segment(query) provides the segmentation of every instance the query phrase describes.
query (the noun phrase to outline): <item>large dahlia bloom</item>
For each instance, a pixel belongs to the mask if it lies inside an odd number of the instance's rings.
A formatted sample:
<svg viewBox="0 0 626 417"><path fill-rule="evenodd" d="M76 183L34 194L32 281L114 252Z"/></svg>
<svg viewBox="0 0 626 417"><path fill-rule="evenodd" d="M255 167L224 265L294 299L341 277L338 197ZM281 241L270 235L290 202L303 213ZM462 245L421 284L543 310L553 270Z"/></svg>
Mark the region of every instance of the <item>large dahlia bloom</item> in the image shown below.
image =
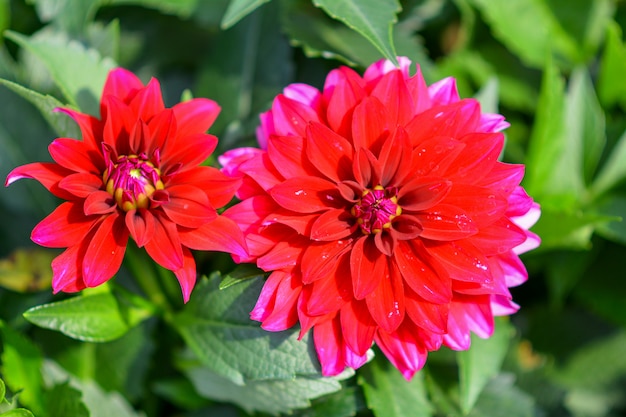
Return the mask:
<svg viewBox="0 0 626 417"><path fill-rule="evenodd" d="M158 80L152 79L146 86L133 74L121 68L110 71L102 93L100 119L68 108L57 109L73 118L81 129L83 139L57 138L48 147L54 162L32 163L16 168L7 177L6 186L21 178L35 178L52 193L65 201L33 229L31 239L44 247L68 248L53 261L53 291L73 292L100 285L116 274L123 260L129 236L160 265L174 272L180 284L184 300L188 300L196 279L195 262L190 249L227 251L245 257L245 242L239 228L233 221L218 215L216 210L230 201L241 181L226 176L215 168L200 165L215 149L217 138L205 133L218 115L220 107L209 99L194 99L165 109Z"/></svg>
<svg viewBox="0 0 626 417"><path fill-rule="evenodd" d="M517 311L508 288L527 280L527 273L517 254L537 246L539 238L527 229L537 220L540 209L519 185L525 168L497 161L504 143L500 130L508 126L501 115L482 114L477 100L459 98L453 78L427 86L421 74L409 75L410 62L402 57L400 69L383 60L370 66L362 77L346 66L329 73L322 92L308 85L292 85L275 98L271 110L261 116L258 138L262 149L236 149L221 157L225 172L244 179L238 194L242 201L229 211L244 230L251 256L239 260L254 262L265 271L272 271L250 316L268 330L281 331L300 323L302 335L311 329L324 375L335 375L346 367L361 367L373 341L408 380L424 365L428 351L437 350L442 344L459 351L470 347L470 330L483 338L492 335L494 315L504 315Z"/></svg>

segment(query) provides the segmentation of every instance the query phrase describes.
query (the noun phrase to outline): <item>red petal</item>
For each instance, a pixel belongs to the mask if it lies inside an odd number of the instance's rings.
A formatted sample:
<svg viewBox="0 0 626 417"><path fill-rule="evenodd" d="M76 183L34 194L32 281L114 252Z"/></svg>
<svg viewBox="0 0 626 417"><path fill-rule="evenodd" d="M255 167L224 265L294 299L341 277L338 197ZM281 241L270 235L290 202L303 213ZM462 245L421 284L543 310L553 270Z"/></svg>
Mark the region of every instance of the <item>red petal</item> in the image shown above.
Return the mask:
<svg viewBox="0 0 626 417"><path fill-rule="evenodd" d="M276 296L276 291L279 285L290 273L283 271L273 271L267 278L259 295L254 308L250 313L250 319L262 322L271 314L275 304Z"/></svg>
<svg viewBox="0 0 626 417"><path fill-rule="evenodd" d="M385 103L385 108L388 115L388 121L391 126L400 125L404 125L409 122L413 116L414 112L412 99L409 92L405 79L401 71L390 71L381 78L372 92L370 96L378 98L380 102Z"/></svg>
<svg viewBox="0 0 626 417"><path fill-rule="evenodd" d="M103 93L103 97L107 95L113 95L119 98L123 101L132 94L134 95L137 90L144 88L143 83L131 72L122 68L117 68L110 71L104 86Z"/></svg>
<svg viewBox="0 0 626 417"><path fill-rule="evenodd" d="M302 279L303 283L308 284L320 279L335 275L339 264L339 260L342 256L350 251L352 247L352 241L350 239L320 243L311 243L304 250L300 264L302 275Z"/></svg>
<svg viewBox="0 0 626 417"><path fill-rule="evenodd" d="M304 137L298 136L280 136L272 135L268 143L267 154L274 168L285 178L289 178L307 176L312 172L316 172L311 164L308 160L304 151ZM248 173L254 177L255 173Z"/></svg>
<svg viewBox="0 0 626 417"><path fill-rule="evenodd" d="M446 241L462 239L476 234L479 230L477 226L473 221L471 217L467 215L465 211L455 206L444 204L439 204L423 212L414 215L419 221L423 229L421 233L421 237L434 240Z"/></svg>
<svg viewBox="0 0 626 417"><path fill-rule="evenodd" d="M146 143L147 144L150 136L147 124L142 120L138 119L134 125L132 130L129 135L128 142L131 153L136 155L146 151L147 149Z"/></svg>
<svg viewBox="0 0 626 417"><path fill-rule="evenodd" d="M312 225L310 237L312 240L321 241L332 241L344 238L348 236L354 232L356 226L352 216L344 209L331 209L318 216L316 221Z"/></svg>
<svg viewBox="0 0 626 417"><path fill-rule="evenodd" d="M163 150L166 144L170 142L177 142L174 135L177 129L177 125L173 110L171 109L165 109L147 122L149 133L147 145L145 150L148 155L152 155L156 149Z"/></svg>
<svg viewBox="0 0 626 417"><path fill-rule="evenodd" d="M430 302L440 304L450 303L452 297L452 284L449 275L444 271L440 272L430 266L423 258L427 255L410 243L405 241L400 241L397 246L394 255L395 260L398 267L406 284L421 297Z"/></svg>
<svg viewBox="0 0 626 417"><path fill-rule="evenodd" d="M504 137L502 133L473 133L462 138L462 141L466 146L464 150L450 166L444 176L448 177L455 176L463 180L473 183L480 180L489 173L498 162L498 158L502 151L504 143Z"/></svg>
<svg viewBox="0 0 626 417"><path fill-rule="evenodd" d="M440 136L457 139L466 134L476 131L480 118L480 105L475 99L465 99L452 104L433 107L419 114L410 121L405 127L414 147L420 146L422 142L430 138Z"/></svg>
<svg viewBox="0 0 626 417"><path fill-rule="evenodd" d="M307 128L306 143L306 155L313 165L323 174L330 179L336 182L349 179L351 178L352 170L353 149L351 144L344 138L334 132L324 125L319 123L312 122Z"/></svg>
<svg viewBox="0 0 626 417"><path fill-rule="evenodd" d="M462 152L465 149L466 145L454 139L447 137L433 137L421 142L413 151L411 157L411 173L415 176L436 176L443 177L447 171L450 165L454 163L456 159Z"/></svg>
<svg viewBox="0 0 626 417"><path fill-rule="evenodd" d="M59 188L63 189L71 193L77 197L85 198L92 193L97 192L103 185L102 177L87 173L75 173L63 178L59 183Z"/></svg>
<svg viewBox="0 0 626 417"><path fill-rule="evenodd" d="M188 302L192 291L195 285L197 277L196 264L192 254L190 250L186 248L183 248L183 267L175 271L174 272L181 288L184 303Z"/></svg>
<svg viewBox="0 0 626 417"><path fill-rule="evenodd" d="M197 228L216 218L217 214L214 208L212 207L203 191L195 186L189 185L178 185L174 186L169 186L167 189L170 198L168 203L161 206L166 215L175 223L184 227L193 228Z"/></svg>
<svg viewBox="0 0 626 417"><path fill-rule="evenodd" d="M250 159L241 164L239 168L240 172L246 174L260 186L264 190L268 190L277 184L283 181L284 177L280 173L273 165L267 153L264 153L256 157Z"/></svg>
<svg viewBox="0 0 626 417"><path fill-rule="evenodd" d="M140 209L136 210L131 210L126 213L125 218L125 223L129 231L131 236L139 248L142 247L153 238L155 231L155 221L154 217L150 211L145 209Z"/></svg>
<svg viewBox="0 0 626 417"><path fill-rule="evenodd" d="M212 135L199 133L197 134L189 135L180 140L175 141L173 140L166 145L165 149L161 155L161 162L163 166L172 165L179 163L183 165L183 169L194 167L200 164L208 158L214 150L217 144L217 138Z"/></svg>
<svg viewBox="0 0 626 417"><path fill-rule="evenodd" d="M12 170L7 176L5 186L8 186L19 179L28 178L34 179L38 181L49 191L56 196L63 199L70 200L75 198L71 193L59 187L59 182L67 176L74 173L55 163L32 163L20 166Z"/></svg>
<svg viewBox="0 0 626 417"><path fill-rule="evenodd" d="M343 136L348 137L351 125L351 115L354 108L365 96L364 83L361 77L353 70L346 67L342 67L330 73L326 80L323 95L327 102L326 116L331 129Z"/></svg>
<svg viewBox="0 0 626 417"><path fill-rule="evenodd" d="M325 321L314 326L314 341L317 354L322 367L322 374L325 376L332 376L340 374L345 368L345 352L342 340L340 323L338 318Z"/></svg>
<svg viewBox="0 0 626 417"><path fill-rule="evenodd" d="M152 78L146 87L140 90L133 98L130 102L130 107L138 118L146 122L150 120L157 114L164 110L164 105L159 82L156 78Z"/></svg>
<svg viewBox="0 0 626 417"><path fill-rule="evenodd" d="M350 272L347 257L340 257L337 265L337 269L334 274L318 280L304 287L305 293L308 293L308 301L306 306L307 314L314 316L327 314L338 311L344 304L352 299L352 292L349 280L345 279Z"/></svg>
<svg viewBox="0 0 626 417"><path fill-rule="evenodd" d="M270 189L270 194L278 204L287 209L300 213L311 213L332 208L335 205L342 200L335 184L321 178L320 177L308 177L290 178Z"/></svg>
<svg viewBox="0 0 626 417"><path fill-rule="evenodd" d="M365 298L369 311L373 318L382 330L389 333L395 331L402 322L405 314L404 299L404 292L402 279L398 270L394 267L389 267L389 279L384 279L380 280L379 286Z"/></svg>
<svg viewBox="0 0 626 417"><path fill-rule="evenodd" d="M115 275L118 271L120 267L125 253L128 237L128 231L125 226L123 216L116 213L105 217L103 221L99 224L90 242L85 254L82 265L83 279L87 287L95 287L100 285Z"/></svg>
<svg viewBox="0 0 626 417"><path fill-rule="evenodd" d="M207 166L199 166L178 173L168 180L166 187L168 189L173 186L186 185L197 187L207 196L211 206L218 208L222 207L231 201L238 187L241 183L240 179L227 176L215 168Z"/></svg>
<svg viewBox="0 0 626 417"><path fill-rule="evenodd" d="M477 183L475 185L491 189L505 195L510 195L520 183L524 175L524 165L497 163L489 173Z"/></svg>
<svg viewBox="0 0 626 417"><path fill-rule="evenodd" d="M219 105L214 101L206 98L195 98L188 101L179 103L172 107L176 119L177 127L177 137L179 138L198 133L205 133L211 127L218 115L221 109Z"/></svg>
<svg viewBox="0 0 626 417"><path fill-rule="evenodd" d="M87 217L83 214L82 205L78 203L70 202L65 202L60 205L49 215L40 222L33 230L31 234L31 239L36 243L42 246L56 248L70 247L75 245L83 239L87 235L97 218Z"/></svg>
<svg viewBox="0 0 626 417"><path fill-rule="evenodd" d="M381 280L389 280L389 272L387 264L387 257L379 252L371 238L363 237L356 240L352 249L350 258L351 274L354 297L359 300L364 298L377 288L379 287Z"/></svg>
<svg viewBox="0 0 626 417"><path fill-rule="evenodd" d="M377 328L376 323L371 317L365 302L356 300L344 305L340 312L341 333L345 342L352 351L359 355L365 355L367 351L372 345L375 333Z"/></svg>
<svg viewBox="0 0 626 417"><path fill-rule="evenodd" d="M452 187L452 183L447 180L435 177L418 177L403 185L398 192L398 204L403 210L412 211L420 211L430 208L444 199Z"/></svg>
<svg viewBox="0 0 626 417"><path fill-rule="evenodd" d="M474 236L470 239L473 245L487 256L491 256L506 253L515 247L525 242L527 237L525 231L506 218L502 218L491 225L483 228Z"/></svg>
<svg viewBox="0 0 626 417"><path fill-rule="evenodd" d="M257 259L257 265L258 267L266 271L270 271L278 269L294 267L298 262L303 250L303 243L306 239L302 238L301 239L286 241L278 241L270 251Z"/></svg>
<svg viewBox="0 0 626 417"><path fill-rule="evenodd" d="M234 254L243 257L248 256L246 242L239 226L232 220L224 215L220 215L210 222L197 229L183 229L179 232L181 243L185 246L195 250L218 251Z"/></svg>
<svg viewBox="0 0 626 417"><path fill-rule="evenodd" d="M99 140L95 138L96 132L100 132L102 128L102 122L98 119L88 114L81 113L72 109L66 108L57 108L55 110L66 114L72 118L79 126L82 135L82 139L91 149L98 150L100 149Z"/></svg>
<svg viewBox="0 0 626 417"><path fill-rule="evenodd" d="M67 249L53 260L51 264L53 273L52 284L53 291L55 294L61 291L66 292L77 292L87 287L83 281L81 266L84 255L87 246L84 241L79 243Z"/></svg>
<svg viewBox="0 0 626 417"><path fill-rule="evenodd" d="M102 160L102 156L88 146L80 140L64 138L57 138L48 147L51 157L61 166L76 172L89 172L93 174L100 174L100 169L95 165L93 160ZM96 158L91 158L95 152Z"/></svg>
<svg viewBox="0 0 626 417"><path fill-rule="evenodd" d="M416 325L430 332L438 334L445 334L447 330L449 303L444 304L432 303L425 300L409 288L405 288L405 304L407 314Z"/></svg>
<svg viewBox="0 0 626 417"><path fill-rule="evenodd" d="M447 205L453 205L459 208L465 212L479 228L489 225L504 216L508 205L507 200L501 195L490 189L468 185L455 184L451 189L443 202Z"/></svg>
<svg viewBox="0 0 626 417"><path fill-rule="evenodd" d="M174 271L181 269L184 263L181 241L176 224L161 215L155 215L155 232L153 238L144 245L147 252L153 259L157 263L167 269Z"/></svg>
<svg viewBox="0 0 626 417"><path fill-rule="evenodd" d="M275 130L275 134L279 136L297 136L304 137L307 124L311 121L319 122L319 115L309 106L294 100L288 98L284 95L280 93L275 99L272 106L272 112Z"/></svg>
<svg viewBox="0 0 626 417"><path fill-rule="evenodd" d="M354 110L351 129L353 143L356 150L363 148L370 149L375 148L374 144L378 143L381 137L388 129L388 125L387 116L384 105L377 99L372 97L366 97L358 104Z"/></svg>
<svg viewBox="0 0 626 417"><path fill-rule="evenodd" d="M426 240L425 242L428 253L446 269L452 279L457 280L478 283L489 283L493 280L488 261L484 254L477 249L470 243L466 240L461 240L452 242L440 243Z"/></svg>
<svg viewBox="0 0 626 417"><path fill-rule="evenodd" d="M391 138L384 142L378 159L381 166L381 183L384 187L400 185L405 182L406 177L412 174L410 160L412 151L409 138L404 129L398 127Z"/></svg>
<svg viewBox="0 0 626 417"><path fill-rule="evenodd" d="M275 293L274 304L270 314L263 319L262 328L269 331L283 331L293 326L297 323L298 319L297 303L302 289L302 282L293 275L289 273L284 275L277 287Z"/></svg>
<svg viewBox="0 0 626 417"><path fill-rule="evenodd" d="M128 135L134 127L137 121L129 107L119 99L113 96L103 97L103 103L106 104L107 113L103 130L103 142L107 143L120 154L130 154L130 149L128 139Z"/></svg>
<svg viewBox="0 0 626 417"><path fill-rule="evenodd" d="M379 331L375 339L376 343L385 355L402 374L406 380L410 380L414 375L418 371L423 367L426 362L427 354L427 348L421 343L419 329L413 325L411 321L406 321L396 332L389 334Z"/></svg>
<svg viewBox="0 0 626 417"><path fill-rule="evenodd" d="M84 200L83 209L85 215L91 215L112 213L117 209L117 205L114 199L108 192L99 190L92 193L88 195L86 199Z"/></svg>

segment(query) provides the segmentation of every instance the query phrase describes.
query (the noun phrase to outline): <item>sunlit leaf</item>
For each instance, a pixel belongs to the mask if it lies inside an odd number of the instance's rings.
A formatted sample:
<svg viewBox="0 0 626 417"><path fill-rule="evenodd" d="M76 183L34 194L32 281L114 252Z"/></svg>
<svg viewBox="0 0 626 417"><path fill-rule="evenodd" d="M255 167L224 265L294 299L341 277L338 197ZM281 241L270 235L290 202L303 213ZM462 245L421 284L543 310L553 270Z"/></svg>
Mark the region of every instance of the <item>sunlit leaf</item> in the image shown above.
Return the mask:
<svg viewBox="0 0 626 417"><path fill-rule="evenodd" d="M602 103L605 107L609 108L617 104L622 104L623 108L626 103L626 77L622 76L626 73L626 47L622 41L622 31L620 26L615 22L611 22L606 29L606 40L602 56L598 81L598 94Z"/></svg>
<svg viewBox="0 0 626 417"><path fill-rule="evenodd" d="M114 340L122 336L129 330L129 326L124 319L114 295L108 292L99 292L94 294L76 296L62 301L36 306L25 312L24 317L29 321L41 327L59 331L68 336L82 341L101 342Z"/></svg>
<svg viewBox="0 0 626 417"><path fill-rule="evenodd" d="M393 25L397 20L397 13L402 10L397 0L312 0L316 6L321 8L332 17L342 22L368 39L382 54L386 58L397 64L396 54L393 42Z"/></svg>
<svg viewBox="0 0 626 417"><path fill-rule="evenodd" d="M602 167L592 186L592 192L594 196L598 196L608 191L626 179L626 150L626 130L613 148L606 161Z"/></svg>
<svg viewBox="0 0 626 417"><path fill-rule="evenodd" d="M247 280L256 278L260 277L265 274L263 271L252 265L248 264L242 264L235 269L231 272L225 275L220 283L219 288L221 291L231 286Z"/></svg>
<svg viewBox="0 0 626 417"><path fill-rule="evenodd" d="M222 29L227 29L233 26L243 18L265 3L269 2L271 0L232 0L229 4L227 9L222 19L221 25Z"/></svg>
<svg viewBox="0 0 626 417"><path fill-rule="evenodd" d="M6 412L1 414L0 413L0 417L34 417L33 413L30 411L23 408L18 408Z"/></svg>
<svg viewBox="0 0 626 417"><path fill-rule="evenodd" d="M91 415L82 400L82 393L69 385L70 384L66 382L55 386L50 390L46 391L45 395L46 411L46 415L50 417L88 417Z"/></svg>

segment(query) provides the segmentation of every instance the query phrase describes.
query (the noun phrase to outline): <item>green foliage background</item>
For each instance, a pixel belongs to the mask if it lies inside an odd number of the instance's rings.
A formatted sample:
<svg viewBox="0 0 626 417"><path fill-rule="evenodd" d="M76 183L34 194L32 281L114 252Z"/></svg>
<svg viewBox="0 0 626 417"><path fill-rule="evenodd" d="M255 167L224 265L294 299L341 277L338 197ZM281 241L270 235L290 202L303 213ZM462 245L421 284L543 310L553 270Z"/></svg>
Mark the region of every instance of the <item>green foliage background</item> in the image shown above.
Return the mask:
<svg viewBox="0 0 626 417"><path fill-rule="evenodd" d="M28 239L32 227L58 203L37 183L27 180L0 191L0 417L260 416L286 414L303 417L561 416L584 417L626 416L626 224L620 220L626 215L626 48L622 32L626 22L626 3L613 0L0 0L0 177L26 162L49 160L47 145L56 137L80 137L76 126L65 116L51 111L57 106L72 106L97 115L99 95L108 70L117 65L132 69L146 82L152 75L160 79L168 106L191 96L214 98L223 108L211 132L221 138L217 154L236 146L253 145L258 115L289 82L305 82L321 88L326 72L339 65L352 65L360 71L379 58L403 55L420 64L429 84L448 75L456 77L462 96L478 96L485 111L503 113L510 123L503 160L526 164L525 188L542 206L542 217L534 229L543 239L541 248L523 256L531 279L512 293L522 308L514 317L497 320L496 334L489 340L475 339L469 352L455 353L444 349L430 355L426 366L409 384L374 348L372 361L356 372L350 371L333 378L323 378L308 336L298 342L297 331L266 333L247 318L264 279L252 267L235 268L226 255L198 254L199 267L205 275L184 307L174 277L136 254L111 283L75 296L50 294L50 261L58 252L37 247ZM137 286L131 275L147 277L165 290L154 292Z"/></svg>

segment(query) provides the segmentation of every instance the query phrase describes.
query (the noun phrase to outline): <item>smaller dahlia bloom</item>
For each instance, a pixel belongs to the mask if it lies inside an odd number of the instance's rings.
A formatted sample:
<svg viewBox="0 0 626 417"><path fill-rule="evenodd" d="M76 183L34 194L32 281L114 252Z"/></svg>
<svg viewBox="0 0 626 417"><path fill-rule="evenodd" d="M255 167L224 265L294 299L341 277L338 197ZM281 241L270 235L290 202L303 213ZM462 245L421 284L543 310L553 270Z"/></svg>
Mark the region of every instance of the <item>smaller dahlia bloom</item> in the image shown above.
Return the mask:
<svg viewBox="0 0 626 417"><path fill-rule="evenodd" d="M15 168L6 179L6 186L21 178L36 179L53 194L65 201L35 227L30 236L34 242L45 247L68 248L52 261L53 291L76 292L88 287L96 287L113 277L120 268L130 236L156 263L174 272L180 284L184 300L188 300L196 280L196 269L191 249L226 251L241 256L246 256L245 241L238 226L231 220L218 214L216 210L230 201L240 182L212 167L200 165L215 150L217 138L206 133L221 109L213 100L198 98L165 109L159 83L154 77L146 86L131 72L118 68L109 73L103 91L99 118L67 108L56 109L72 117L81 129L82 139L57 138L48 147L54 162L32 163Z"/></svg>
<svg viewBox="0 0 626 417"><path fill-rule="evenodd" d="M302 336L311 329L324 376L339 374L346 366L357 368L367 360L367 352L374 342L408 380L424 365L428 353L444 345L460 351L470 347L470 331L485 339L493 333L495 315L511 314L517 310L508 288L525 282L528 275L518 255L539 245L539 238L528 230L538 218L540 209L520 186L525 167L498 162L504 140L501 130L509 126L500 115L482 113L476 99L460 99L453 79L447 78L428 87L419 71L410 76L408 59L401 57L399 69L386 60L371 65L362 77L346 66L329 72L322 92L303 83L289 86L274 101L270 111L263 114L257 134L261 149L244 148L226 152L220 160L227 174L244 179L237 195L242 201L229 209L230 216L243 228L250 254L239 261L253 262L270 273L251 315L265 330L281 331L300 323Z"/></svg>

